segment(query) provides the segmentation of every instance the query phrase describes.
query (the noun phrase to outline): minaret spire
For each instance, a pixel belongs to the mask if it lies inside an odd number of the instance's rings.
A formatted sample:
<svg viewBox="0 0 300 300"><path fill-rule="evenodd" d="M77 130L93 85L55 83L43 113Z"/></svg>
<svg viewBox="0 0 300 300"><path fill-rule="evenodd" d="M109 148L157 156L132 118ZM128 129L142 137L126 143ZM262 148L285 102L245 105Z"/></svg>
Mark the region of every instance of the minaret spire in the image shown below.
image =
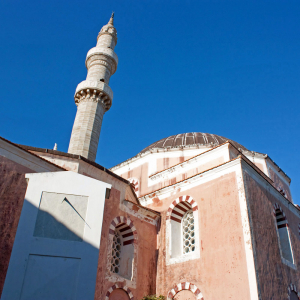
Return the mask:
<svg viewBox="0 0 300 300"><path fill-rule="evenodd" d="M117 70L118 58L114 51L117 41L117 32L113 24L114 16L113 12L108 24L104 25L98 35L96 47L90 49L87 55L85 63L88 71L86 79L77 86L74 97L77 107L77 111L72 131L68 152L80 155L89 159L95 162L102 122L105 112L109 110L112 104L113 93L108 84L111 76Z"/></svg>
<svg viewBox="0 0 300 300"><path fill-rule="evenodd" d="M113 24L114 20L114 12L112 12L112 14L108 23L108 24L113 25L115 24Z"/></svg>

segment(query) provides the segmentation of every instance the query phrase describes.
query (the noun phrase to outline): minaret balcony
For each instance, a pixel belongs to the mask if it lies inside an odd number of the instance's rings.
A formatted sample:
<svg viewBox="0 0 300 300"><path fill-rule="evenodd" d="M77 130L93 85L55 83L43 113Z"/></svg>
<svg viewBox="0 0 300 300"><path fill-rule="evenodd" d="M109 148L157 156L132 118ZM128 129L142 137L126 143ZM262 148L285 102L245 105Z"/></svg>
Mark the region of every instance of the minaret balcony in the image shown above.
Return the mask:
<svg viewBox="0 0 300 300"><path fill-rule="evenodd" d="M112 74L114 74L117 68L118 62L118 57L114 51L114 50L110 48L99 47L95 47L91 49L90 49L87 54L85 63L87 68L87 62L90 57L94 55L102 55L107 56L113 60L114 61L114 65L112 69Z"/></svg>
<svg viewBox="0 0 300 300"><path fill-rule="evenodd" d="M82 101L93 101L100 102L104 105L105 111L109 110L112 104L113 94L112 90L111 89L106 83L99 81L94 81L86 80L77 85L74 97L75 98L75 102L77 105Z"/></svg>

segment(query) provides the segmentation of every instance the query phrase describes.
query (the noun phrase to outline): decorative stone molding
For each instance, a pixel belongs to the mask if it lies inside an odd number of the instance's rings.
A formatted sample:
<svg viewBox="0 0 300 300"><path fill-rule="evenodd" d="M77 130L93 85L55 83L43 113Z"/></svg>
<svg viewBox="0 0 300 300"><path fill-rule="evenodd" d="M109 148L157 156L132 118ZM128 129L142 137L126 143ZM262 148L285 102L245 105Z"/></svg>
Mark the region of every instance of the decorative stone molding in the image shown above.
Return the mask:
<svg viewBox="0 0 300 300"><path fill-rule="evenodd" d="M300 292L297 291L297 289L296 285L292 284L291 283L288 287L288 299L290 300L290 296L292 291L294 291L297 295L300 300Z"/></svg>
<svg viewBox="0 0 300 300"><path fill-rule="evenodd" d="M74 95L75 101L76 105L77 105L82 102L92 101L93 102L97 102L102 104L105 110L105 111L109 110L112 104L112 100L110 99L108 95L101 91L95 89L93 90L88 89L84 89Z"/></svg>
<svg viewBox="0 0 300 300"><path fill-rule="evenodd" d="M111 293L116 289L123 289L128 295L130 299L130 300L134 300L133 294L132 293L130 289L125 285L126 286L121 286L121 284L115 283L114 285L109 288L106 294L105 299L106 300L108 300Z"/></svg>
<svg viewBox="0 0 300 300"><path fill-rule="evenodd" d="M113 93L109 85L101 81L93 80L89 80L87 79L78 84L76 88L75 95L82 90L86 89L90 89L91 90L96 89L103 92L107 95L109 96L109 98L113 99Z"/></svg>
<svg viewBox="0 0 300 300"><path fill-rule="evenodd" d="M196 202L191 196L185 195L183 196L182 196L173 201L168 210L166 215L166 219L170 219L172 214L172 212L175 206L179 204L177 203L184 202L188 202L191 206L193 210L194 211L198 210L198 206Z"/></svg>
<svg viewBox="0 0 300 300"><path fill-rule="evenodd" d="M97 54L101 54L107 56L111 58L118 64L118 57L116 53L115 53L113 49L109 48L97 47L98 46L91 48L88 52L86 57L86 61L87 61L89 57L94 55Z"/></svg>
<svg viewBox="0 0 300 300"><path fill-rule="evenodd" d="M190 290L194 295L195 293L196 298L200 300L204 300L203 296L200 290L195 284L188 282L182 282L174 286L168 293L167 300L172 300L176 294L182 290Z"/></svg>
<svg viewBox="0 0 300 300"><path fill-rule="evenodd" d="M97 57L93 59L97 60L98 57L102 58L101 63L110 68L111 75L113 75L116 71L118 63L118 57L114 51L115 50L113 50L109 48L97 47L93 47L95 48L90 49L87 54L85 64L87 68L90 66L90 62L92 57Z"/></svg>

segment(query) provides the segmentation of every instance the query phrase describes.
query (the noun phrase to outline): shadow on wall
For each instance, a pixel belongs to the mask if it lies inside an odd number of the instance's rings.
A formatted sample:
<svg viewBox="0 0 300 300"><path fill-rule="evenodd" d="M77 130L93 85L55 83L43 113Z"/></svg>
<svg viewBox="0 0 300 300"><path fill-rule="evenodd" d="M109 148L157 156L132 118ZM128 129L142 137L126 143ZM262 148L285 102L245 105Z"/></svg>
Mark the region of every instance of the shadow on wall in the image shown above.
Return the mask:
<svg viewBox="0 0 300 300"><path fill-rule="evenodd" d="M85 230L90 230L89 226L85 221L82 211L83 205L80 209L64 200L59 205L56 200L55 207L51 208L56 217L49 213L49 207L42 207L39 209L25 199L17 232L6 277L1 300L12 300L16 299L25 300L44 300L83 299L80 295L85 295L84 299L94 299L98 263L99 249L84 240L83 235ZM70 202L79 203L86 200L82 198L75 201L71 198ZM46 205L52 204L49 197L49 202L45 201ZM35 221L31 216L36 216ZM60 217L64 218L63 222ZM69 224L72 226L65 226Z"/></svg>

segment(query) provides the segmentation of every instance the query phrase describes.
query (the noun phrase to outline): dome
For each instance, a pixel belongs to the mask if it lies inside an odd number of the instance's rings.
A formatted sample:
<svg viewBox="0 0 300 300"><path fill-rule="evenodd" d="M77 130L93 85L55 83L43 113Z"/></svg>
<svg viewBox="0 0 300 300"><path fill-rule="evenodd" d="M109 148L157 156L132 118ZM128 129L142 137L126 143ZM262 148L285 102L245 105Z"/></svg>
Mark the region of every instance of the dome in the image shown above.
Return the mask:
<svg viewBox="0 0 300 300"><path fill-rule="evenodd" d="M230 141L236 148L240 148L244 150L248 150L243 146L236 142L221 136L207 133L195 132L179 134L164 138L152 144L144 149L140 153L157 148L163 149L168 147L173 148L179 148L187 146L191 146L195 145L215 147L226 142L226 141Z"/></svg>

